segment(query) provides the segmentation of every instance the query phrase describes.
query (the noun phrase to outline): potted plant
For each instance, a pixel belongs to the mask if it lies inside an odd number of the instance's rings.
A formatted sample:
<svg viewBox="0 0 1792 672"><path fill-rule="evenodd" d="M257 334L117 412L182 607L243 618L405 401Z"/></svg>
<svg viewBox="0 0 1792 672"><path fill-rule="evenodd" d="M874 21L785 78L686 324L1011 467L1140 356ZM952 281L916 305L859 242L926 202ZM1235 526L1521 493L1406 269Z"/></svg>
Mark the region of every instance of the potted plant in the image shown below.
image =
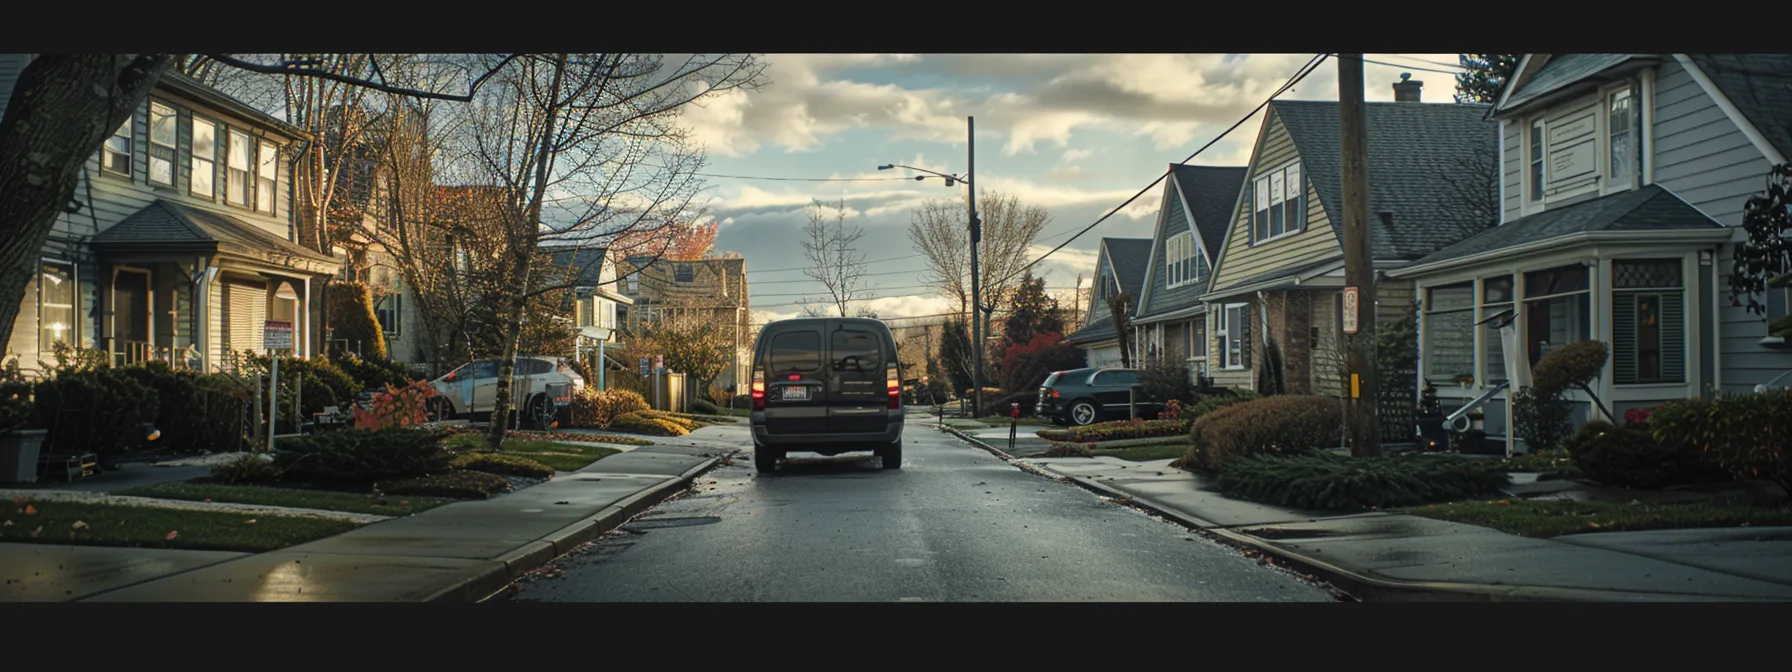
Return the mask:
<svg viewBox="0 0 1792 672"><path fill-rule="evenodd" d="M48 431L38 422L31 394L33 385L21 374L16 360L10 360L0 370L0 483L27 483L36 481L41 448Z"/></svg>

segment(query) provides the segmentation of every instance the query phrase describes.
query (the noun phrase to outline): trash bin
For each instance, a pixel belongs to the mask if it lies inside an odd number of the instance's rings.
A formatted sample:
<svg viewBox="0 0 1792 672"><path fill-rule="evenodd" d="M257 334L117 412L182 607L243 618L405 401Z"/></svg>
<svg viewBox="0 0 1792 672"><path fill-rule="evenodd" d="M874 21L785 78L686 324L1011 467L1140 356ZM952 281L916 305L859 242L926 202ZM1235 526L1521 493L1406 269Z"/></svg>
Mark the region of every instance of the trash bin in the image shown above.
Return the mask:
<svg viewBox="0 0 1792 672"><path fill-rule="evenodd" d="M16 429L0 435L0 483L31 483L37 481L38 465L42 444L47 434L47 429Z"/></svg>

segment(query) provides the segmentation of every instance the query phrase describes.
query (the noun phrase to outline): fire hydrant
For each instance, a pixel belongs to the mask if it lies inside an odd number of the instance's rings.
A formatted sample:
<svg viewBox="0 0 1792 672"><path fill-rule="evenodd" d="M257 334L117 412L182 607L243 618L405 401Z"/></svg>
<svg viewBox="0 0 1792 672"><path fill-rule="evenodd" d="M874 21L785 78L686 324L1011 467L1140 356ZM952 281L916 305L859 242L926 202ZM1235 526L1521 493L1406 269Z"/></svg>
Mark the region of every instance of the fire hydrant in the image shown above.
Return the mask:
<svg viewBox="0 0 1792 672"><path fill-rule="evenodd" d="M1011 402L1011 421L1009 441L1009 449L1013 449L1016 441L1018 428L1018 419L1020 418L1021 412L1018 402Z"/></svg>

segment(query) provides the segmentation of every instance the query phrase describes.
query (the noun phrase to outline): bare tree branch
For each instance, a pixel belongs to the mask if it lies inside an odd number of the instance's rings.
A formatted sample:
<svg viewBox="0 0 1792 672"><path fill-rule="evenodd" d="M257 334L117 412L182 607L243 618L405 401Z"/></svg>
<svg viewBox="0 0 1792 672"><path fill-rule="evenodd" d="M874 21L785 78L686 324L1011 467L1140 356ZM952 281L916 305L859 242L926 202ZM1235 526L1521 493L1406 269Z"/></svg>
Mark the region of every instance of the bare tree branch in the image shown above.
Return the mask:
<svg viewBox="0 0 1792 672"><path fill-rule="evenodd" d="M845 228L847 209L843 200L834 205L815 201L805 210L808 220L803 229L805 239L802 244L809 266L804 269L804 274L821 284L828 295L816 301L832 304L838 316L849 317L849 304L871 298L866 291L863 278L864 253L857 249L858 243L865 233L862 227Z"/></svg>

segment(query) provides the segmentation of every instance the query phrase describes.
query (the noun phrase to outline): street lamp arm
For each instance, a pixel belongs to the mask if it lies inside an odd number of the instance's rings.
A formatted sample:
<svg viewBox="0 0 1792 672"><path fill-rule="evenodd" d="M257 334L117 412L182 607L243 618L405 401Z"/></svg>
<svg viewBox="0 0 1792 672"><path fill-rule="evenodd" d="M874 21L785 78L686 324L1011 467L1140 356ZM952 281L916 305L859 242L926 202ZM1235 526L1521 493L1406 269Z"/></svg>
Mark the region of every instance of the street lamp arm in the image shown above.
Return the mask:
<svg viewBox="0 0 1792 672"><path fill-rule="evenodd" d="M935 171L898 164L886 164L878 166L878 170L888 170L894 168L901 168L924 173L950 180L961 182L967 185L973 184L969 177L964 177L942 173ZM922 179L922 177L917 177L917 179Z"/></svg>

